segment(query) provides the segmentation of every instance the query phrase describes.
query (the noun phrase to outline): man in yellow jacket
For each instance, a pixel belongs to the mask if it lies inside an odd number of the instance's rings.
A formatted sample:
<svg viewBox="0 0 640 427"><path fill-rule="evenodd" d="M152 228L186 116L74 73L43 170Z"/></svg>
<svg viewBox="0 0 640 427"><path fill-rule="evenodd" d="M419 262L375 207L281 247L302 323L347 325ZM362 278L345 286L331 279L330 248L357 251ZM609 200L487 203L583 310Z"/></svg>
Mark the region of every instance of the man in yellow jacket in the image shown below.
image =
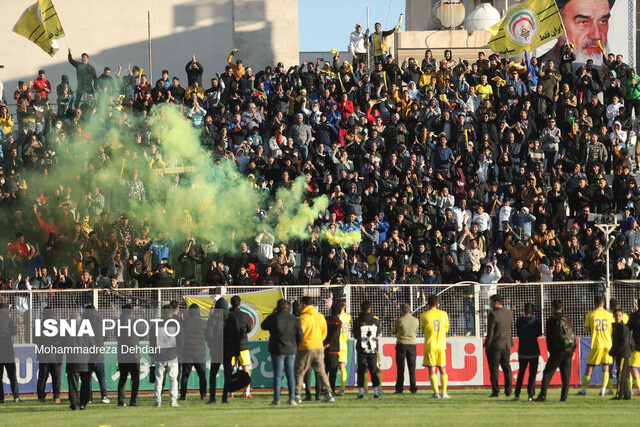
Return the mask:
<svg viewBox="0 0 640 427"><path fill-rule="evenodd" d="M239 51L235 48L229 55L227 61L228 64L231 68L233 72L235 78L238 83L244 75L246 71L243 65L243 61L241 59L237 59L235 63L232 60L233 56Z"/></svg>
<svg viewBox="0 0 640 427"><path fill-rule="evenodd" d="M300 320L304 336L303 342L299 345L295 363L295 371L296 381L295 398L297 403L301 403L301 394L304 376L308 369L313 368L316 374L316 380L320 381L325 396L324 403L332 403L335 401L331 393L331 387L326 373L324 361L324 340L327 335L327 325L325 317L317 311L313 305L310 297L305 296L301 299L300 304L301 313Z"/></svg>

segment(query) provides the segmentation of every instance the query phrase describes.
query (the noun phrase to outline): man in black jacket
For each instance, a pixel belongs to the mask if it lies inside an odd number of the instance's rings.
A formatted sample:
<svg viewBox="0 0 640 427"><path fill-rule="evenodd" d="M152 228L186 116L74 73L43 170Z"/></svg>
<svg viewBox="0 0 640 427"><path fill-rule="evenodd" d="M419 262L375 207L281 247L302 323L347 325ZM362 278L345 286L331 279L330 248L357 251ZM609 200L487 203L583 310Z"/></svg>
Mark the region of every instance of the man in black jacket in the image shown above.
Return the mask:
<svg viewBox="0 0 640 427"><path fill-rule="evenodd" d="M563 305L562 301L556 299L552 301L552 316L547 319L546 326L546 340L549 357L543 373L543 378L540 393L535 401L542 402L546 401L546 394L551 378L557 369L560 368L562 384L561 395L561 401L566 401L570 385L571 367L571 363L573 355L573 350L558 348L555 343L559 341L558 332L556 326L564 316L569 326L573 329L573 326L570 318L562 315Z"/></svg>
<svg viewBox="0 0 640 427"><path fill-rule="evenodd" d="M627 323L627 325L632 334L633 350L630 360L631 373L634 380L635 385L638 390L637 394L640 390L640 314L640 309L631 314ZM640 304L640 299L638 299L636 304Z"/></svg>
<svg viewBox="0 0 640 427"><path fill-rule="evenodd" d="M176 285L168 270L166 264L161 264L157 269L155 273L151 276L150 281L152 287L172 287Z"/></svg>
<svg viewBox="0 0 640 427"><path fill-rule="evenodd" d="M518 400L523 383L525 373L528 367L529 373L527 391L529 401L532 401L535 393L535 386L540 348L539 350L538 339L542 334L542 325L540 319L533 315L533 303L526 303L524 307L524 315L516 320L516 329L519 340L518 352L519 362L519 368L515 391L514 400Z"/></svg>
<svg viewBox="0 0 640 427"><path fill-rule="evenodd" d="M293 406L297 405L295 398L295 374L294 370L295 358L298 346L302 343L304 336L299 319L292 315L289 310L290 306L287 300L280 298L273 313L266 318L261 324L261 328L270 332L269 345L273 367L274 377L274 399L271 406L278 406L280 402L282 376L286 375L289 392L289 404Z"/></svg>
<svg viewBox="0 0 640 427"><path fill-rule="evenodd" d="M194 53L191 60L186 64L185 69L188 79L188 86L192 86L196 81L200 87L202 85L202 77L204 69L202 65L196 60L196 57Z"/></svg>
<svg viewBox="0 0 640 427"><path fill-rule="evenodd" d="M249 352L248 335L252 329L251 319L249 315L240 309L241 304L241 300L240 296L236 295L230 299L231 307L229 314L235 318L237 324L239 337L239 363L244 371L251 375L251 357ZM249 385L245 390L245 398L251 398L250 387Z"/></svg>
<svg viewBox="0 0 640 427"><path fill-rule="evenodd" d="M37 357L39 363L37 385L37 391L38 401L42 403L46 402L46 384L49 376L51 376L53 397L54 397L54 403L61 403L60 395L61 385L61 364L57 362L55 355L49 355L43 352L38 352ZM44 347L44 348L58 346L59 337L49 337L43 336L36 338L36 345ZM55 319L55 312L50 306L46 306L43 310L42 315L42 320Z"/></svg>
<svg viewBox="0 0 640 427"><path fill-rule="evenodd" d="M229 303L223 298L219 298L216 302L213 310L210 315L205 328L205 337L210 350L211 362L209 382L210 392L210 397L207 404L216 404L216 378L221 364L224 364L224 383L222 404L228 403L227 399L233 369L232 358L239 356L239 339L238 328L235 317L230 316L228 309Z"/></svg>
<svg viewBox="0 0 640 427"><path fill-rule="evenodd" d="M89 56L86 52L81 54L82 59L81 62L74 60L71 53L71 49L68 49L68 60L70 64L76 68L77 80L78 85L76 91L74 104L77 109L84 94L85 95L93 94L93 84L97 79L95 68L89 63Z"/></svg>
<svg viewBox="0 0 640 427"><path fill-rule="evenodd" d="M180 400L186 400L188 380L193 368L195 369L199 378L199 388L201 399L206 399L206 369L205 328L206 324L204 319L200 316L200 308L196 303L189 305L188 316L181 324L180 332L183 336L183 342L181 354L182 369L181 374L181 379Z"/></svg>
<svg viewBox="0 0 640 427"><path fill-rule="evenodd" d="M66 369L69 393L68 394L71 410L84 410L89 401L91 386L91 376L89 362L89 356L77 351L69 353L66 357ZM93 345L93 340L85 336L79 336L77 337L69 337L66 344L71 347L80 348L86 348ZM79 313L73 313L72 317L79 325L81 321L81 317ZM81 386L80 390L77 388L80 380Z"/></svg>
<svg viewBox="0 0 640 427"><path fill-rule="evenodd" d="M162 314L163 326L158 328L158 334L150 333L150 347L158 349L157 353L151 354L151 359L154 363L155 371L155 387L154 391L155 401L154 407L161 407L162 393L164 386L165 373L168 373L169 379L169 387L170 403L171 407L177 407L178 389L178 378L179 368L178 357L181 350L183 337L179 332L176 318L177 310L172 308L169 304L162 307ZM176 321L169 321L172 319Z"/></svg>
<svg viewBox="0 0 640 427"><path fill-rule="evenodd" d="M127 406L124 401L126 384L129 374L131 377L131 393L129 406L138 407L136 400L139 387L140 377L140 356L139 347L140 341L138 336L133 329L134 319L134 314L133 307L129 304L125 304L120 317L120 325L123 326L119 331L117 339L118 366L120 373L120 377L118 383L118 406ZM125 325L129 325L128 329L124 328Z"/></svg>
<svg viewBox="0 0 640 427"><path fill-rule="evenodd" d="M184 280L188 280L193 281L196 277L197 264L203 264L205 260L199 255L194 239L191 239L186 250L178 256L178 260L182 265L182 273L181 278Z"/></svg>
<svg viewBox="0 0 640 427"><path fill-rule="evenodd" d="M329 379L333 393L335 394L335 386L337 377L338 359L340 348L340 336L342 325L340 318L341 308L338 303L334 303L331 308L331 316L326 316L327 324L327 336L324 341L325 355L325 366Z"/></svg>
<svg viewBox="0 0 640 427"><path fill-rule="evenodd" d="M378 318L372 315L372 309L370 301L363 301L361 304L361 311L353 325L353 333L356 341L357 359L358 371L357 369L358 399L363 399L364 390L365 374L368 371L374 387L374 399L379 399L379 389L380 381L378 375L377 357L378 353L378 337L380 333L380 324Z"/></svg>
<svg viewBox="0 0 640 427"><path fill-rule="evenodd" d="M624 315L621 309L617 308L613 313L615 322L612 326L612 347L609 354L615 358L617 368L617 393L611 400L631 400L631 393L629 385L629 359L631 355L632 344L630 330L623 320Z"/></svg>
<svg viewBox="0 0 640 427"><path fill-rule="evenodd" d="M512 372L510 366L510 350L512 346L511 327L513 316L512 311L503 307L503 301L500 295L495 294L490 297L490 305L492 310L488 314L487 329L487 333L484 345L490 373L490 380L492 388L492 393L490 397L499 397L499 367L501 367L504 373L505 387L505 394L508 398L511 394L512 384Z"/></svg>
<svg viewBox="0 0 640 427"><path fill-rule="evenodd" d="M95 355L93 363L90 363L90 373L95 372L97 377L101 395L101 402L106 404L110 403L107 393L106 376L104 366L104 354L100 353ZM98 349L104 347L104 337L101 332L102 330L102 320L99 313L93 305L88 305L84 311L83 317L91 322L92 328L96 335L94 339L94 343ZM90 403L93 395L91 388Z"/></svg>
<svg viewBox="0 0 640 427"><path fill-rule="evenodd" d="M2 387L3 382L4 370L6 369L9 380L11 385L11 389L16 403L20 402L18 385L16 375L16 369L13 342L12 338L17 332L14 322L9 316L9 311L8 307L5 303L1 303L0 306L0 403L4 403L4 391Z"/></svg>

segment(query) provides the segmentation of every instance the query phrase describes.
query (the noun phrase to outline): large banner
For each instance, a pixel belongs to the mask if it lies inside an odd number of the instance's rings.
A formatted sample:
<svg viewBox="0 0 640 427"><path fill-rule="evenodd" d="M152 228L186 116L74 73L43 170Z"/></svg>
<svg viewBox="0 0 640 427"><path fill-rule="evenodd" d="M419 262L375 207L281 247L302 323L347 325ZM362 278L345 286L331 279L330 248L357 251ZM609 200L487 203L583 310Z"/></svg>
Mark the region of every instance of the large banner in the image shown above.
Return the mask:
<svg viewBox="0 0 640 427"><path fill-rule="evenodd" d="M483 338L447 338L447 370L449 377L449 384L453 386L490 386L488 366L484 355ZM273 372L267 341L250 341L250 350L252 365L252 388L271 388L273 384ZM18 380L21 393L36 393L38 365L36 360L34 347L29 345L16 345L16 358L18 366ZM397 379L395 357L395 339L380 339L380 363L383 385L394 386ZM580 338L578 347L575 351L572 366L571 385L579 385L585 366L590 343L590 338ZM115 356L107 356L105 367L108 391L116 391L119 374L116 368ZM421 339L417 347L416 375L418 386L429 386L429 375L422 365L423 355L423 345ZM153 385L148 379L150 363L146 353L141 360L141 390L153 390ZM541 383L543 371L548 357L545 338L539 338L541 353L536 377L537 383ZM349 374L348 385L353 386L356 382L353 340L349 340L348 369ZM511 353L511 363L514 385L518 374L518 339L516 338ZM194 370L189 377L189 389L198 390L198 377ZM592 384L598 384L600 380L600 369L596 368L592 377ZM561 385L559 370L552 377L551 385ZM4 375L4 393L10 393L8 378ZM217 379L217 385L220 389L223 384L223 375L221 370ZM94 373L93 390L99 390L97 380ZM67 390L66 377L63 371L63 390ZM408 385L408 373L405 367L405 385ZM50 382L46 387L50 391Z"/></svg>
<svg viewBox="0 0 640 427"><path fill-rule="evenodd" d="M447 372L449 379L449 384L453 386L490 386L488 365L485 357L482 338L447 338ZM395 339L381 339L381 367L383 386L394 386L397 378L397 370L395 360ZM430 385L427 369L422 366L423 356L423 342L421 338L417 346L416 379L418 385L425 386ZM580 385L582 371L580 365L582 345L578 345L572 361L571 385ZM538 384L542 383L542 375L548 356L545 338L539 338L539 344L541 352L536 379ZM514 338L514 345L511 350L511 359L510 359L514 386L519 368L517 351L518 347L518 339ZM551 385L561 385L559 370L552 377ZM404 384L408 386L408 372L405 367L405 379ZM500 380L502 385L503 377L502 370L500 370Z"/></svg>
<svg viewBox="0 0 640 427"><path fill-rule="evenodd" d="M636 59L636 4L635 0L560 0L556 2L562 16L566 34L558 39L549 52L541 59L551 59L560 60L560 47L568 41L575 46L574 51L576 58L574 68L578 67L589 59L593 60L596 66L603 65L602 52L598 43L599 41L606 53L622 54L625 62L635 69Z"/></svg>
<svg viewBox="0 0 640 427"><path fill-rule="evenodd" d="M449 377L449 384L453 386L490 386L488 367L484 353L482 338L448 338L447 343L447 370ZM271 388L273 384L273 371L267 341L250 341L250 351L252 366L252 388ZM17 365L17 376L21 393L36 393L38 365L36 361L34 346L29 345L16 345L15 349ZM380 367L384 386L394 386L397 379L395 357L395 339L380 339ZM585 365L590 343L590 338L581 338L573 358L571 379L571 385L579 385ZM119 374L117 370L115 356L107 356L105 367L108 391L116 391ZM422 367L423 353L423 345L421 339L417 347L416 375L418 386L429 386L429 378L426 368ZM153 385L148 379L150 363L146 353L141 359L141 377L140 390L153 390ZM349 340L348 361L347 369L349 373L348 385L353 386L356 382L356 373L353 340ZM539 342L542 355L540 359L536 378L539 385L542 379L542 374L548 358L545 339L540 337ZM511 353L511 363L514 385L518 374L518 339L516 338ZM189 389L198 390L198 376L193 370L189 379ZM595 384L600 382L600 370L596 368L591 380ZM559 370L552 378L551 385L561 385ZM217 377L217 387L221 389L223 385L222 369ZM10 393L8 378L4 375L4 393ZM97 379L94 373L93 382L93 391L99 391ZM63 369L62 390L67 390L66 376ZM405 367L405 385L408 385L408 372ZM52 390L50 381L47 385L47 391ZM501 383L503 379L501 370Z"/></svg>
<svg viewBox="0 0 640 427"><path fill-rule="evenodd" d="M37 388L38 364L36 360L35 347L31 345L15 345L15 352L17 371L17 376L20 393L24 394L31 393L36 393ZM268 350L268 341L249 341L252 364L252 388L273 388L273 369L270 354ZM117 369L116 355L106 355L105 372L108 391L116 391L120 374ZM154 384L149 381L150 363L148 354L143 354L141 358L140 390L154 390ZM348 341L348 359L347 369L349 373L348 385L351 386L356 384L355 369L355 361L353 349L353 340ZM197 373L193 370L189 378L188 387L192 390L198 390L199 384ZM223 386L223 372L220 368L216 383L220 393ZM11 393L8 377L4 375L3 382L5 394ZM62 391L68 391L66 376L63 363L62 382ZM94 373L92 390L99 393L99 384ZM49 380L46 387L47 392L51 392L51 381ZM207 363L206 377L208 382L210 365ZM168 390L169 385L167 381L164 387ZM287 385L285 379L282 386ZM312 383L315 383L312 375ZM129 389L129 382L126 388Z"/></svg>

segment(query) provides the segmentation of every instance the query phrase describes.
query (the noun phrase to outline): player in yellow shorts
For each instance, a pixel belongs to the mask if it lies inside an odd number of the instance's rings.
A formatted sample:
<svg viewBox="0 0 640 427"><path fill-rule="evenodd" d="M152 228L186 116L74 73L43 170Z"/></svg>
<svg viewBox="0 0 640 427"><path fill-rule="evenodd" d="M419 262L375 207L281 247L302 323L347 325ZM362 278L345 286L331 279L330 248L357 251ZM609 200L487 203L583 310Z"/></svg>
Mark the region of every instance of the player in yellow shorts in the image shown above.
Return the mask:
<svg viewBox="0 0 640 427"><path fill-rule="evenodd" d="M338 356L338 365L340 373L341 385L338 395L343 395L347 384L348 375L346 367L348 362L348 346L349 326L351 322L351 318L350 314L346 312L347 305L345 300L341 300L340 303L341 312L339 318L342 323L339 341L340 343L340 348Z"/></svg>
<svg viewBox="0 0 640 427"><path fill-rule="evenodd" d="M635 350L636 346L634 344L634 350L632 353L629 364L630 366L632 379L633 379L632 385L636 385L636 391L635 396L640 396L640 350Z"/></svg>
<svg viewBox="0 0 640 427"><path fill-rule="evenodd" d="M252 364L250 355L249 350L242 350L239 355L239 363L241 367L249 366L249 368ZM235 366L236 361L234 356L233 358L232 356L232 360L231 362L232 366Z"/></svg>
<svg viewBox="0 0 640 427"><path fill-rule="evenodd" d="M244 371L251 375L251 367L252 363L249 351L248 336L252 329L252 325L250 316L240 309L241 305L241 296L235 295L230 299L231 308L229 311L229 315L234 317L238 326L238 343L240 352L239 353L239 361ZM250 385L245 388L244 394L246 398L251 398ZM233 397L233 393L231 393L229 397ZM231 362L234 364L235 360Z"/></svg>
<svg viewBox="0 0 640 427"><path fill-rule="evenodd" d="M431 385L434 393L432 397L436 399L443 398L448 398L447 389L448 376L446 370L446 335L449 329L449 318L446 312L439 309L439 303L437 295L433 294L428 296L428 305L429 309L421 315L421 326L424 336L424 348L423 365L428 368ZM441 395L438 387L437 374L438 370L440 371L441 381Z"/></svg>
<svg viewBox="0 0 640 427"><path fill-rule="evenodd" d="M610 367L613 361L609 353L612 346L612 325L614 321L612 314L603 307L605 303L604 298L600 296L596 296L594 301L595 305L595 309L588 313L586 317L584 329L585 333L591 335L591 349L588 355L586 371L582 381L582 389L576 395L586 395L587 389L590 383L592 373L595 366L602 365L602 382L600 396L605 396L610 373Z"/></svg>

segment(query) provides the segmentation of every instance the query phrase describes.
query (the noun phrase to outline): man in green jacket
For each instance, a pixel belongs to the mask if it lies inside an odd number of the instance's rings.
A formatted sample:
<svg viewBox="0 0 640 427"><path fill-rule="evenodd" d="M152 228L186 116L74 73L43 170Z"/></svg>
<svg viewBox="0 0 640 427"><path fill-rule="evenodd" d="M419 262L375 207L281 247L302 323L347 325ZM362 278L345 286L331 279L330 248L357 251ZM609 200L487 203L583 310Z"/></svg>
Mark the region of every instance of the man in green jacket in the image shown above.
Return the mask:
<svg viewBox="0 0 640 427"><path fill-rule="evenodd" d="M410 387L410 391L413 395L417 392L415 371L416 355L416 337L419 327L419 320L411 315L410 305L405 303L401 308L401 317L396 320L391 332L396 335L396 363L397 369L396 394L402 394L404 385L404 377L405 359L409 371Z"/></svg>
<svg viewBox="0 0 640 427"><path fill-rule="evenodd" d="M633 108L636 116L640 114L640 89L639 82L640 84L640 79L637 75L635 69L631 69L628 78L624 81L624 85L626 90L625 103L627 113L630 117L632 113Z"/></svg>
<svg viewBox="0 0 640 427"><path fill-rule="evenodd" d="M68 51L68 62L76 68L77 78L77 83L76 98L74 104L76 109L78 107L83 96L83 95L94 94L93 85L97 78L95 69L89 62L89 57L87 53L83 53L81 62L74 60L71 53L71 48Z"/></svg>
<svg viewBox="0 0 640 427"><path fill-rule="evenodd" d="M637 74L635 69L630 69L628 78L624 82L624 86L626 91L625 102L626 117L632 117L632 109L636 117L640 115L640 79ZM636 166L636 172L638 169L638 161L640 161L640 144L636 144L635 152Z"/></svg>

